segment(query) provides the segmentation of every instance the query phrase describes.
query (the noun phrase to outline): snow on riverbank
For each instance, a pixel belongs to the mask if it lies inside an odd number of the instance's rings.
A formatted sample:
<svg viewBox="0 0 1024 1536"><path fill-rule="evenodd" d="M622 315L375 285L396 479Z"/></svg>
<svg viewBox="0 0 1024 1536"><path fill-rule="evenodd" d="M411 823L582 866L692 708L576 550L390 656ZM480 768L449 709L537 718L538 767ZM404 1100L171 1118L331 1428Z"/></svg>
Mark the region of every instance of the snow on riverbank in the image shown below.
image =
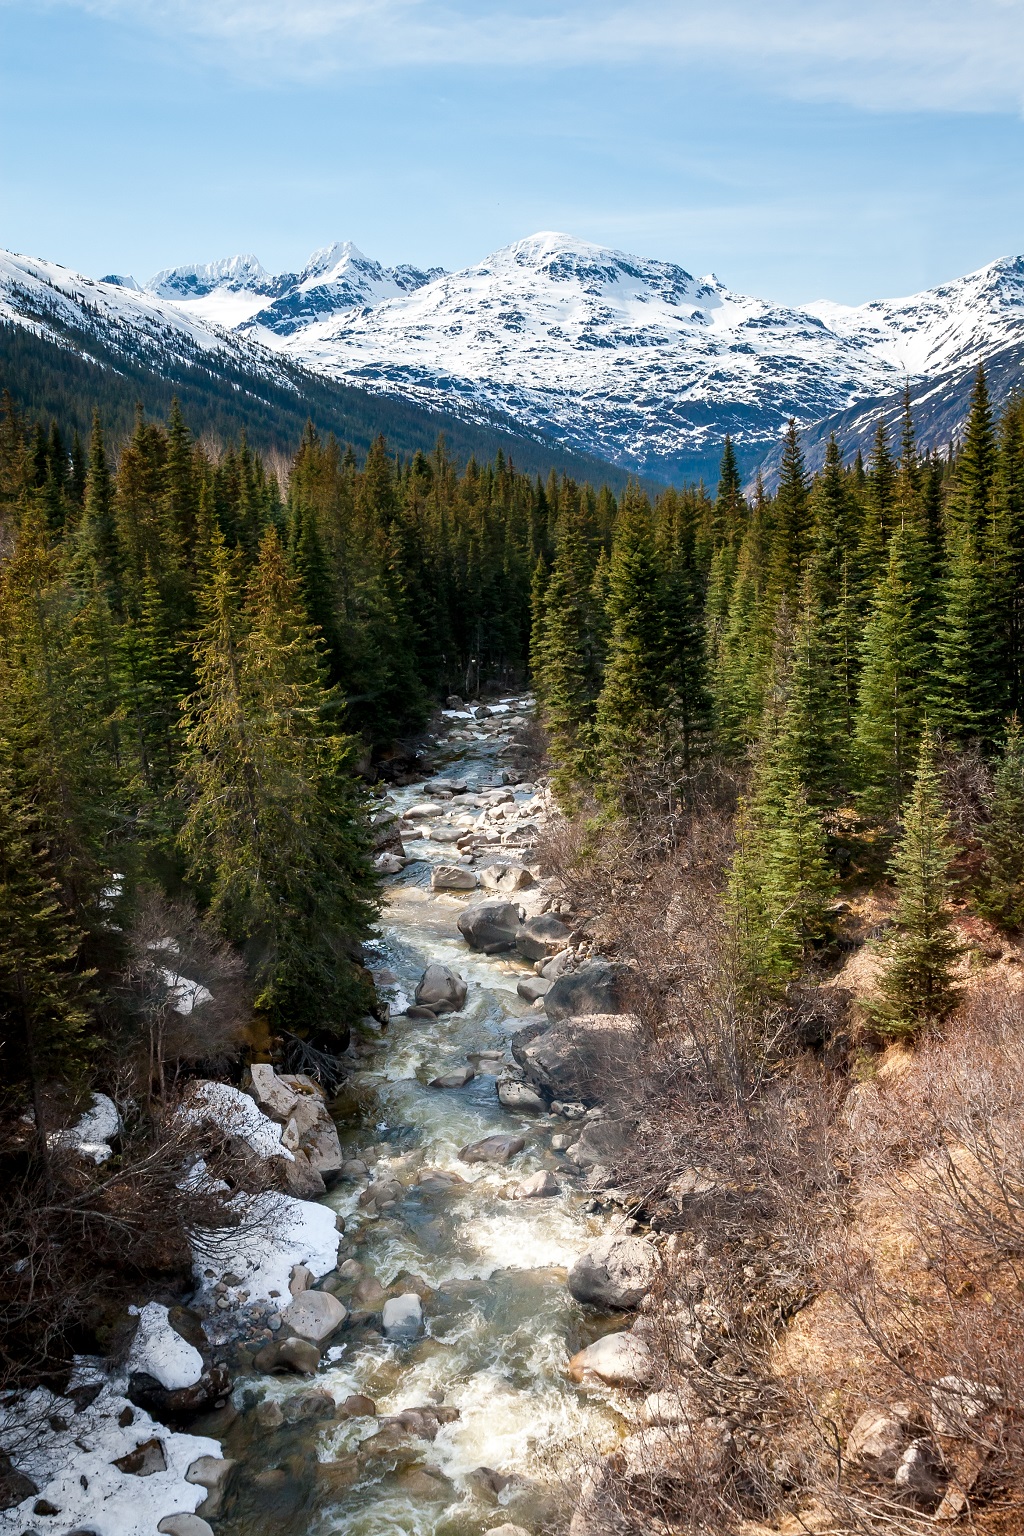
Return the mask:
<svg viewBox="0 0 1024 1536"><path fill-rule="evenodd" d="M160 1522L175 1512L193 1513L208 1495L205 1487L185 1480L189 1467L202 1456L221 1458L221 1448L213 1439L170 1431L106 1384L93 1403L81 1409L73 1398L62 1398L42 1388L0 1407L0 1437L16 1470L31 1479L37 1491L0 1515L0 1536L18 1536L42 1528L61 1536L76 1530L99 1536L157 1536Z"/></svg>

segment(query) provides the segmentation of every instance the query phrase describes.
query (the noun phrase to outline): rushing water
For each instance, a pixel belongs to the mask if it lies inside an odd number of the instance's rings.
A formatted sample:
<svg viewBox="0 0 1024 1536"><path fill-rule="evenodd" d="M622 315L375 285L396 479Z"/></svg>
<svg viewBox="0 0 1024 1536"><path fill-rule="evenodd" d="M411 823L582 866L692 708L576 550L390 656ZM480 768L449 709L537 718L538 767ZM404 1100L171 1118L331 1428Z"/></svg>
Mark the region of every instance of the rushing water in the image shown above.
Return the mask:
<svg viewBox="0 0 1024 1536"><path fill-rule="evenodd" d="M222 1529L244 1536L273 1529L285 1536L341 1532L349 1536L477 1536L511 1520L537 1535L562 1527L581 1457L612 1443L621 1431L613 1403L568 1382L566 1359L602 1329L568 1297L566 1268L601 1228L585 1207L568 1163L549 1147L552 1132L566 1129L566 1121L507 1112L497 1101L496 1082L513 1031L535 1015L515 992L524 964L472 954L455 927L464 899L429 891L430 864L452 861L453 848L425 840L408 845L421 859L392 880L371 963L397 975L393 1017L350 1084L339 1132L354 1156L373 1148L377 1177L394 1176L404 1185L404 1199L378 1217L358 1206L364 1183L340 1185L325 1198L345 1219L355 1259L386 1288L408 1275L426 1282L425 1335L410 1344L388 1343L369 1323L338 1334L315 1383L287 1377L246 1379L236 1389L236 1401L246 1408L224 1449L244 1462ZM381 1416L432 1403L459 1410L432 1442L387 1430L381 1439L374 1417L260 1429L253 1407L255 1395L280 1399L283 1406L313 1385L326 1388L340 1404L350 1392L372 1397ZM398 1015L428 962L446 963L469 983L463 1012L433 1020ZM527 1148L507 1166L468 1165L458 1159L459 1148L499 1130L525 1135ZM454 751L446 769L480 788L497 783L494 737ZM546 1167L556 1172L563 1190L558 1197L512 1201L509 1194L527 1175ZM477 1062L476 1078L460 1090L432 1090L429 1080L469 1061ZM451 1171L467 1182L430 1194L415 1181L425 1168ZM399 805L423 796L421 787L396 792Z"/></svg>

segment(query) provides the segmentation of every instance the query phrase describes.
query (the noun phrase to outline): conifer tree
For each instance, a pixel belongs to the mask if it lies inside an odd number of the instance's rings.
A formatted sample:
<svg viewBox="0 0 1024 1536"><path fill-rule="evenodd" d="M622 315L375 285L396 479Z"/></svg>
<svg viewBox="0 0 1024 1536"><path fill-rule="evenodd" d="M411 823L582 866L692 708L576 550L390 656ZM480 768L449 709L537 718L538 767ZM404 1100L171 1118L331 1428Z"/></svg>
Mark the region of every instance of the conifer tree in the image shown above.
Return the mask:
<svg viewBox="0 0 1024 1536"><path fill-rule="evenodd" d="M855 734L864 809L883 819L896 813L913 780L928 678L929 640L923 598L925 554L911 524L900 527L892 537L887 571L875 594L864 629Z"/></svg>
<svg viewBox="0 0 1024 1536"><path fill-rule="evenodd" d="M597 740L603 777L612 794L620 793L630 772L657 754L666 728L664 662L664 615L660 599L658 562L650 504L635 488L622 499L610 564L608 616L611 622L607 663L596 713Z"/></svg>
<svg viewBox="0 0 1024 1536"><path fill-rule="evenodd" d="M187 703L183 790L188 804L181 839L194 873L211 881L212 910L231 939L248 944L257 957L258 1002L277 1024L344 1035L347 1010L358 1001L362 987L347 954L352 942L366 936L374 907L374 890L360 800L352 771L355 743L328 727L331 701L321 682L316 650L284 552L274 530L266 533L243 611L239 601L233 558L222 544L216 547L210 587L204 598L206 623L196 649L197 690Z"/></svg>
<svg viewBox="0 0 1024 1536"><path fill-rule="evenodd" d="M1003 753L995 771L989 821L981 836L985 855L978 886L977 905L983 914L1007 929L1016 930L1024 926L1024 734L1015 714L1009 721Z"/></svg>
<svg viewBox="0 0 1024 1536"><path fill-rule="evenodd" d="M890 864L897 891L895 929L883 947L888 963L879 983L880 1000L872 1010L875 1025L882 1034L910 1037L928 1024L940 1021L952 1011L960 994L954 971L961 948L953 934L949 895L949 870L953 853L935 760L935 743L929 728L922 735L916 774L902 821L902 838Z"/></svg>
<svg viewBox="0 0 1024 1536"><path fill-rule="evenodd" d="M778 491L775 500L775 512L771 560L771 587L776 597L787 596L792 604L797 602L810 549L811 519L806 470L795 421L791 418L785 435Z"/></svg>
<svg viewBox="0 0 1024 1536"><path fill-rule="evenodd" d="M592 596L593 562L580 513L570 511L559 528L558 548L545 593L540 643L533 665L534 678L543 707L556 771L553 779L561 796L571 795L575 784L594 775L593 748L594 711L599 687L600 626L594 613Z"/></svg>
<svg viewBox="0 0 1024 1536"><path fill-rule="evenodd" d="M931 712L936 725L954 741L965 742L976 737L988 746L996 739L1009 702L1010 684L1005 659L1006 624L1008 606L1004 569L979 548L979 535L966 517L952 529L935 635L935 664L929 692Z"/></svg>
<svg viewBox="0 0 1024 1536"><path fill-rule="evenodd" d="M885 568L888 546L895 520L897 469L891 453L888 428L882 417L877 424L871 457L867 473L864 516L857 556L857 564L866 597L870 597Z"/></svg>

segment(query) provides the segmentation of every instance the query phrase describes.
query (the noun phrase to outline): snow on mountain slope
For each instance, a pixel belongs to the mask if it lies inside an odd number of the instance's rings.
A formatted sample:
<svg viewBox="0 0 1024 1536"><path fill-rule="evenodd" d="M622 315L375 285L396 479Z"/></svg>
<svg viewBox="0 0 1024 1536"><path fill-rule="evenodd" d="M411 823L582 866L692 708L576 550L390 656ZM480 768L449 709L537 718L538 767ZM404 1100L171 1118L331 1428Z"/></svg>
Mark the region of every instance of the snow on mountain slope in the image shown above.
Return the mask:
<svg viewBox="0 0 1024 1536"><path fill-rule="evenodd" d="M440 269L423 272L407 265L389 269L363 255L352 242L338 242L314 252L301 273L269 274L253 255L236 256L207 264L168 268L155 275L145 287L151 294L174 303L183 311L228 328L238 328L251 321L272 336L283 336L349 308L378 304L383 300L415 289L439 275Z"/></svg>
<svg viewBox="0 0 1024 1536"><path fill-rule="evenodd" d="M1000 259L964 277L909 297L851 307L820 300L804 307L837 334L843 336L872 355L915 376L937 375L957 368L966 369L1013 342L1024 340L1024 257Z"/></svg>
<svg viewBox="0 0 1024 1536"><path fill-rule="evenodd" d="M106 355L138 361L165 375L174 364L198 365L213 375L233 370L276 382L293 391L296 386L279 358L238 334L221 329L180 307L143 291L130 279L95 281L52 262L0 251L0 321L16 324L81 355L92 358L91 341Z"/></svg>
<svg viewBox="0 0 1024 1536"><path fill-rule="evenodd" d="M897 368L829 329L818 316L731 292L714 278L698 279L671 263L642 259L557 234L539 234L511 245L465 271L438 277L409 293L307 324L284 335L267 331L259 314L244 326L245 333L323 372L370 388L390 390L476 420L497 409L564 442L625 465L665 467L718 448L726 430L740 443L770 442L791 414L807 422L895 384Z"/></svg>

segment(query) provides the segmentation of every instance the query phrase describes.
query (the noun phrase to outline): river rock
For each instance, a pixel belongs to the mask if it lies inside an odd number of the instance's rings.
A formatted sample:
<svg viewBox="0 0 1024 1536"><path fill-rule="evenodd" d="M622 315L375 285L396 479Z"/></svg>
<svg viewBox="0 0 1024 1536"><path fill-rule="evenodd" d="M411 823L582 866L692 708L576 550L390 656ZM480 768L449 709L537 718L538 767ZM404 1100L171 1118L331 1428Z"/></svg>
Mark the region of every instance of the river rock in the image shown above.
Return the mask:
<svg viewBox="0 0 1024 1536"><path fill-rule="evenodd" d="M373 867L378 874L385 877L396 875L405 868L405 859L396 853L388 851L375 856L373 860Z"/></svg>
<svg viewBox="0 0 1024 1536"><path fill-rule="evenodd" d="M157 1530L164 1536L214 1536L213 1530L206 1520L193 1512L180 1512L165 1517L157 1524Z"/></svg>
<svg viewBox="0 0 1024 1536"><path fill-rule="evenodd" d="M446 777L435 777L425 782L423 788L429 795L440 795L445 794L452 795L463 794L468 790L468 781L464 779L454 779Z"/></svg>
<svg viewBox="0 0 1024 1536"><path fill-rule="evenodd" d="M534 877L523 863L509 861L493 863L480 869L479 874L480 885L485 889L494 891L501 894L510 895L519 890L531 887L534 883Z"/></svg>
<svg viewBox="0 0 1024 1536"><path fill-rule="evenodd" d="M312 1165L305 1151L300 1148L294 1151L291 1160L278 1159L277 1162L285 1193L301 1200L313 1201L326 1192L326 1185L322 1176Z"/></svg>
<svg viewBox="0 0 1024 1536"><path fill-rule="evenodd" d="M215 1516L219 1513L230 1476L237 1463L229 1458L203 1455L191 1463L185 1473L185 1482L206 1488L207 1497L197 1509L205 1516Z"/></svg>
<svg viewBox="0 0 1024 1536"><path fill-rule="evenodd" d="M428 820L442 813L445 809L443 801L421 801L408 806L403 814L406 820Z"/></svg>
<svg viewBox="0 0 1024 1536"><path fill-rule="evenodd" d="M560 1187L553 1173L549 1170L542 1170L535 1174L518 1186L513 1195L514 1199L546 1198L556 1196L560 1193Z"/></svg>
<svg viewBox="0 0 1024 1536"><path fill-rule="evenodd" d="M281 1313L283 1324L294 1334L318 1344L325 1340L341 1326L347 1315L347 1309L335 1296L325 1291L305 1291L296 1297Z"/></svg>
<svg viewBox="0 0 1024 1536"><path fill-rule="evenodd" d="M387 1339L395 1341L409 1341L417 1337L422 1330L423 1324L423 1310L421 1297L412 1291L399 1296L389 1298L384 1304L382 1311L382 1321L384 1334Z"/></svg>
<svg viewBox="0 0 1024 1536"><path fill-rule="evenodd" d="M325 1113L324 1117L305 1137L302 1144L312 1170L326 1181L341 1173L345 1160L335 1124Z"/></svg>
<svg viewBox="0 0 1024 1536"><path fill-rule="evenodd" d="M560 976L545 998L545 1012L551 1021L586 1015L604 1015L623 1014L628 1011L627 990L632 978L628 968L602 959L594 959L586 962L573 971Z"/></svg>
<svg viewBox="0 0 1024 1536"><path fill-rule="evenodd" d="M639 1237L624 1235L610 1235L598 1239L575 1261L568 1275L568 1289L577 1301L605 1309L631 1309L636 1307L653 1285L658 1269L658 1254L650 1243Z"/></svg>
<svg viewBox="0 0 1024 1536"><path fill-rule="evenodd" d="M551 982L557 980L567 969L571 967L575 959L575 952L567 947L550 958L538 963L540 977Z"/></svg>
<svg viewBox="0 0 1024 1536"><path fill-rule="evenodd" d="M486 1534L486 1536L531 1536L523 1527L507 1522L500 1526L491 1528Z"/></svg>
<svg viewBox="0 0 1024 1536"><path fill-rule="evenodd" d="M438 1089L456 1089L466 1086L475 1076L474 1068L465 1066L431 1080L429 1086Z"/></svg>
<svg viewBox="0 0 1024 1536"><path fill-rule="evenodd" d="M517 984L517 994L525 1001L531 1004L546 994L552 983L544 978L537 976L523 978Z"/></svg>
<svg viewBox="0 0 1024 1536"><path fill-rule="evenodd" d="M360 1394L350 1394L341 1404L338 1411L342 1418L375 1417L377 1412L376 1402L367 1396Z"/></svg>
<svg viewBox="0 0 1024 1536"><path fill-rule="evenodd" d="M431 964L424 972L415 990L415 1001L417 1005L430 1008L435 1014L459 1011L464 1006L468 992L468 986L464 979L443 964Z"/></svg>
<svg viewBox="0 0 1024 1536"><path fill-rule="evenodd" d="M463 866L447 864L439 864L434 867L431 874L431 889L436 890L467 891L477 889L477 877L473 870Z"/></svg>
<svg viewBox="0 0 1024 1536"><path fill-rule="evenodd" d="M459 916L457 926L471 948L490 954L504 951L514 948L521 923L518 908L510 902L498 900L483 900L468 907Z"/></svg>
<svg viewBox="0 0 1024 1536"><path fill-rule="evenodd" d="M604 1336L574 1356L569 1363L569 1374L572 1380L583 1383L590 1377L596 1377L606 1384L636 1387L645 1385L653 1373L653 1363L647 1346L628 1331Z"/></svg>
<svg viewBox="0 0 1024 1536"><path fill-rule="evenodd" d="M465 829L447 825L431 827L427 833L432 841L444 844L455 844L461 842L467 834Z"/></svg>
<svg viewBox="0 0 1024 1536"><path fill-rule="evenodd" d="M267 1116L283 1125L292 1117L297 1105L297 1094L278 1077L270 1064L254 1063L250 1069L251 1081L248 1092Z"/></svg>
<svg viewBox="0 0 1024 1536"><path fill-rule="evenodd" d="M547 1109L547 1103L534 1089L523 1083L512 1081L500 1082L497 1091L499 1102L506 1108L512 1111L531 1113L544 1113Z"/></svg>
<svg viewBox="0 0 1024 1536"><path fill-rule="evenodd" d="M525 1149L525 1137L508 1134L496 1134L464 1147L459 1153L461 1159L470 1163L504 1163Z"/></svg>
<svg viewBox="0 0 1024 1536"><path fill-rule="evenodd" d="M278 1345L280 1363L299 1374L315 1374L319 1364L320 1352L316 1344L305 1339L293 1337Z"/></svg>
<svg viewBox="0 0 1024 1536"><path fill-rule="evenodd" d="M632 1014L607 1014L589 1014L563 1019L546 1027L540 1025L516 1033L512 1041L513 1057L532 1081L561 1101L593 1100L636 1068L638 1021ZM572 980L578 972L557 980L544 996L545 1012L552 994L566 981Z"/></svg>
<svg viewBox="0 0 1024 1536"><path fill-rule="evenodd" d="M571 930L556 917L550 914L543 914L526 919L516 936L516 946L518 953L531 962L545 959L565 949L571 936Z"/></svg>

